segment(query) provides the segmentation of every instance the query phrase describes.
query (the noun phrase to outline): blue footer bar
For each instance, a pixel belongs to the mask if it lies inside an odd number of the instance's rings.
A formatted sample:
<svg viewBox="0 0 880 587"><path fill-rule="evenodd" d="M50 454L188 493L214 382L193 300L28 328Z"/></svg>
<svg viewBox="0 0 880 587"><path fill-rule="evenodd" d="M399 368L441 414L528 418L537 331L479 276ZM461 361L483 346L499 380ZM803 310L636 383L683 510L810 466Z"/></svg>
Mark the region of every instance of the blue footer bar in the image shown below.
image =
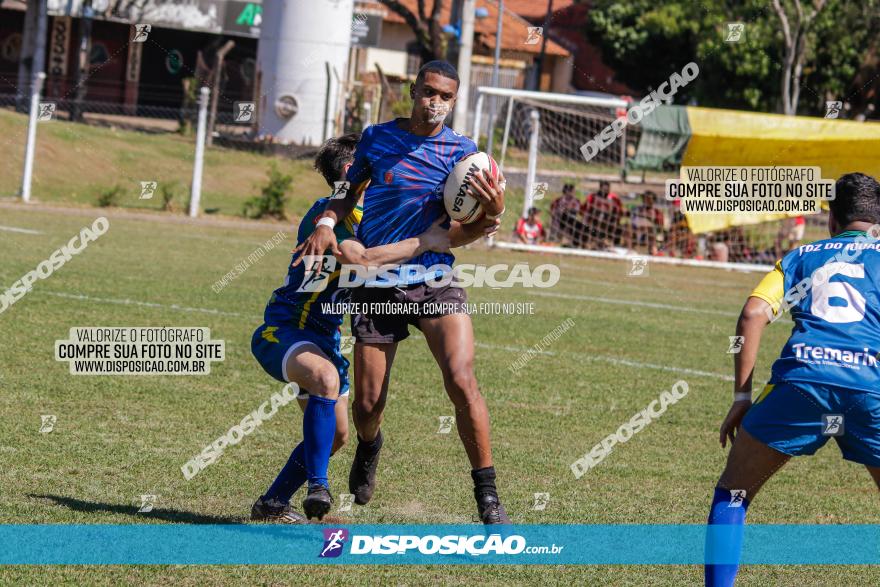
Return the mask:
<svg viewBox="0 0 880 587"><path fill-rule="evenodd" d="M474 564L697 565L706 562L721 564L806 564L819 565L880 564L880 525L748 525L744 527L689 525L525 525L487 527L468 525L348 525L344 526L206 525L144 525L0 525L0 564L71 564L75 565L146 564L249 564L253 565L342 564Z"/></svg>

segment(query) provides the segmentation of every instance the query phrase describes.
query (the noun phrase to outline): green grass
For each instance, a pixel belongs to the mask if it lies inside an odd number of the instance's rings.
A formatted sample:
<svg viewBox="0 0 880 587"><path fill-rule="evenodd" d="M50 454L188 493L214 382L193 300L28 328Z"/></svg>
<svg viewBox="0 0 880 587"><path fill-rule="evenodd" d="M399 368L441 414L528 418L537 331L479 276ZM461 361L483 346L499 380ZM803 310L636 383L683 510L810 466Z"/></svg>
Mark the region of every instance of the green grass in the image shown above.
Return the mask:
<svg viewBox="0 0 880 587"><path fill-rule="evenodd" d="M226 228L111 217L110 231L0 315L0 523L162 523L245 521L252 501L266 488L300 436L298 409L289 405L192 480L184 481L179 469L183 463L267 398L279 385L265 374L250 355L249 342L270 292L280 283L288 260L287 243L275 248L217 295L210 286L273 234L278 225ZM717 430L731 399L731 356L726 353L738 309L759 275L651 265L648 277L629 277L627 263L545 255L538 256L475 248L461 252L460 261L479 263L559 263L562 281L551 290L471 288L470 301L534 302L534 316L475 316L476 373L492 415L494 452L500 492L514 521L527 524L702 523L726 454L717 444ZM353 523L468 523L474 508L465 454L455 434L437 435L438 417L453 413L434 362L421 337L411 337L398 351L385 419L386 447L378 470L379 487L374 500L345 519ZM538 584L699 585L703 576L699 567L334 567L8 567L0 569L0 584L147 585L256 584ZM227 358L204 377L71 376L65 363L54 361L54 340L66 339L72 326L204 326L226 343ZM878 523L876 491L864 469L841 460L836 449L826 448L813 458L791 462L768 484L749 512L753 523ZM98 209L58 214L23 208L4 208L1 224L40 231L39 235L0 231L0 281L4 290L99 215ZM569 465L680 378L689 382L690 394L580 480L573 478ZM739 585L809 585L825 583L829 567L746 567ZM576 325L514 377L507 366L568 317ZM765 335L756 380L763 381L791 323L776 323ZM350 444L331 460L330 477L334 493L343 492L354 448ZM832 570L844 584L878 584L880 571L869 567L841 567ZM136 514L137 497L146 492L160 496L153 514ZM534 492L550 492L551 501L545 512L530 509ZM54 432L39 434L40 414L58 415Z"/></svg>
<svg viewBox="0 0 880 587"><path fill-rule="evenodd" d="M141 181L156 181L161 185L177 183L177 209L185 208L189 200L195 144L194 138L173 134L151 134L84 125L56 120L38 125L32 195L35 200L94 206L101 192L118 185L126 192L119 206L160 210L162 204L159 190L150 200L140 200ZM205 152L201 208L223 215L241 216L244 201L260 193L260 188L267 183L267 175L272 157L214 146ZM0 158L0 195L13 196L19 193L24 152L27 118L23 115L0 109L0 134L4 157ZM290 193L289 211L302 213L304 206L329 191L322 177L312 171L310 161L276 158L282 172L293 175L296 191Z"/></svg>

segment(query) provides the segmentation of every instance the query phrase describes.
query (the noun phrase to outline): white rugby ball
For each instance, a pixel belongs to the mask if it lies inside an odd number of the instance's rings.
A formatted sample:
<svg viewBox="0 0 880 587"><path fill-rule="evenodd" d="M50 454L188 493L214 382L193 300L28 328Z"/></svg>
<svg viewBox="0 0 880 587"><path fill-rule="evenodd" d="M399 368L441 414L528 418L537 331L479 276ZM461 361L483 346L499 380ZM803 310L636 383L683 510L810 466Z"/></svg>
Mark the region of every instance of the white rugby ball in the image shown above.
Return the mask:
<svg viewBox="0 0 880 587"><path fill-rule="evenodd" d="M476 152L468 155L459 161L454 167L448 176L444 187L444 203L447 212L452 219L461 223L466 224L476 221L482 214L482 206L478 199L468 193L468 189L473 181L475 175L486 169L496 181L499 176L498 166L494 159L484 152Z"/></svg>

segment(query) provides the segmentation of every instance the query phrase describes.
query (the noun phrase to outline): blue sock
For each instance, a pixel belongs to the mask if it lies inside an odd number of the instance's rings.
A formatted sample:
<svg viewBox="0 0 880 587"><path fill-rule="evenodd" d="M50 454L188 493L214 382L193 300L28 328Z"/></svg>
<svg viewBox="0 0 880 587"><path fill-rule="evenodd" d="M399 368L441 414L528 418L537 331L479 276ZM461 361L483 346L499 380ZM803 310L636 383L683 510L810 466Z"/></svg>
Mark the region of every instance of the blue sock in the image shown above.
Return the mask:
<svg viewBox="0 0 880 587"><path fill-rule="evenodd" d="M275 499L288 504L293 495L305 482L308 476L304 457L305 453L304 443L300 442L292 452L287 462L278 475L264 496L265 499Z"/></svg>
<svg viewBox="0 0 880 587"><path fill-rule="evenodd" d="M308 473L309 484L317 483L329 488L327 476L328 465L335 433L336 424L335 409L336 399L330 399L318 396L310 395L303 419L304 453L304 459Z"/></svg>
<svg viewBox="0 0 880 587"><path fill-rule="evenodd" d="M729 559L733 554L738 561L741 553L745 519L750 501L743 496L741 500L732 500L731 491L716 486L708 520L706 543L706 560L721 560L719 559L709 559L710 555ZM704 565L705 587L733 587L739 564L708 564Z"/></svg>

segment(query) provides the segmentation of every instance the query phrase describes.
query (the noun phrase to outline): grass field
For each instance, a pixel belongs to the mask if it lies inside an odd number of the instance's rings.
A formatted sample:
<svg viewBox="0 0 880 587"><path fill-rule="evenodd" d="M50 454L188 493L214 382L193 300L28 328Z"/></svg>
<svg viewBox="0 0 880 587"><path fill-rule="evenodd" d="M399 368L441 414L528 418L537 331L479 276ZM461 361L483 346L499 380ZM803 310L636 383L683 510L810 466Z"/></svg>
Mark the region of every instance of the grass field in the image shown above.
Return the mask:
<svg viewBox="0 0 880 587"><path fill-rule="evenodd" d="M180 466L279 388L252 359L248 343L270 292L280 283L288 260L288 241L275 248L218 294L210 287L280 228L275 224L250 223L233 229L206 222L182 227L161 217L123 218L108 212L110 231L0 315L0 523L246 523L251 503L267 486L300 436L299 411L290 404L189 482L182 478ZM470 301L532 302L534 316L475 316L476 372L491 412L499 490L515 523L702 523L726 454L717 444L717 430L730 402L732 359L726 352L740 306L759 275L651 265L648 276L630 277L624 262L519 254L475 247L458 258L473 263L558 263L562 280L551 290L471 288ZM375 500L342 519L351 523L469 523L474 509L466 458L456 434L437 434L438 418L453 412L423 339L414 336L400 346L383 426L386 437ZM116 585L325 584L479 584L698 585L703 577L699 567L316 567L0 567L0 584ZM72 376L54 357L54 342L75 326L201 326L226 343L227 358L207 376ZM793 461L768 485L749 511L750 523L878 523L876 490L864 469L841 460L835 448L825 448L813 459ZM0 208L0 225L36 231L40 234L0 231L0 280L4 290L103 212L85 208L63 212L7 205ZM691 393L578 481L568 466L679 379L687 380ZM833 576L838 584L867 585L880 583L880 570L868 567L760 567L741 570L741 585L821 585ZM508 365L569 317L576 325L512 378ZM757 380L763 381L791 323L776 323L765 336ZM343 492L354 448L350 444L331 460L330 477L334 493ZM137 514L140 494L158 494L154 512ZM548 492L552 500L545 511L532 510L534 492ZM42 414L58 415L52 433L38 433Z"/></svg>

